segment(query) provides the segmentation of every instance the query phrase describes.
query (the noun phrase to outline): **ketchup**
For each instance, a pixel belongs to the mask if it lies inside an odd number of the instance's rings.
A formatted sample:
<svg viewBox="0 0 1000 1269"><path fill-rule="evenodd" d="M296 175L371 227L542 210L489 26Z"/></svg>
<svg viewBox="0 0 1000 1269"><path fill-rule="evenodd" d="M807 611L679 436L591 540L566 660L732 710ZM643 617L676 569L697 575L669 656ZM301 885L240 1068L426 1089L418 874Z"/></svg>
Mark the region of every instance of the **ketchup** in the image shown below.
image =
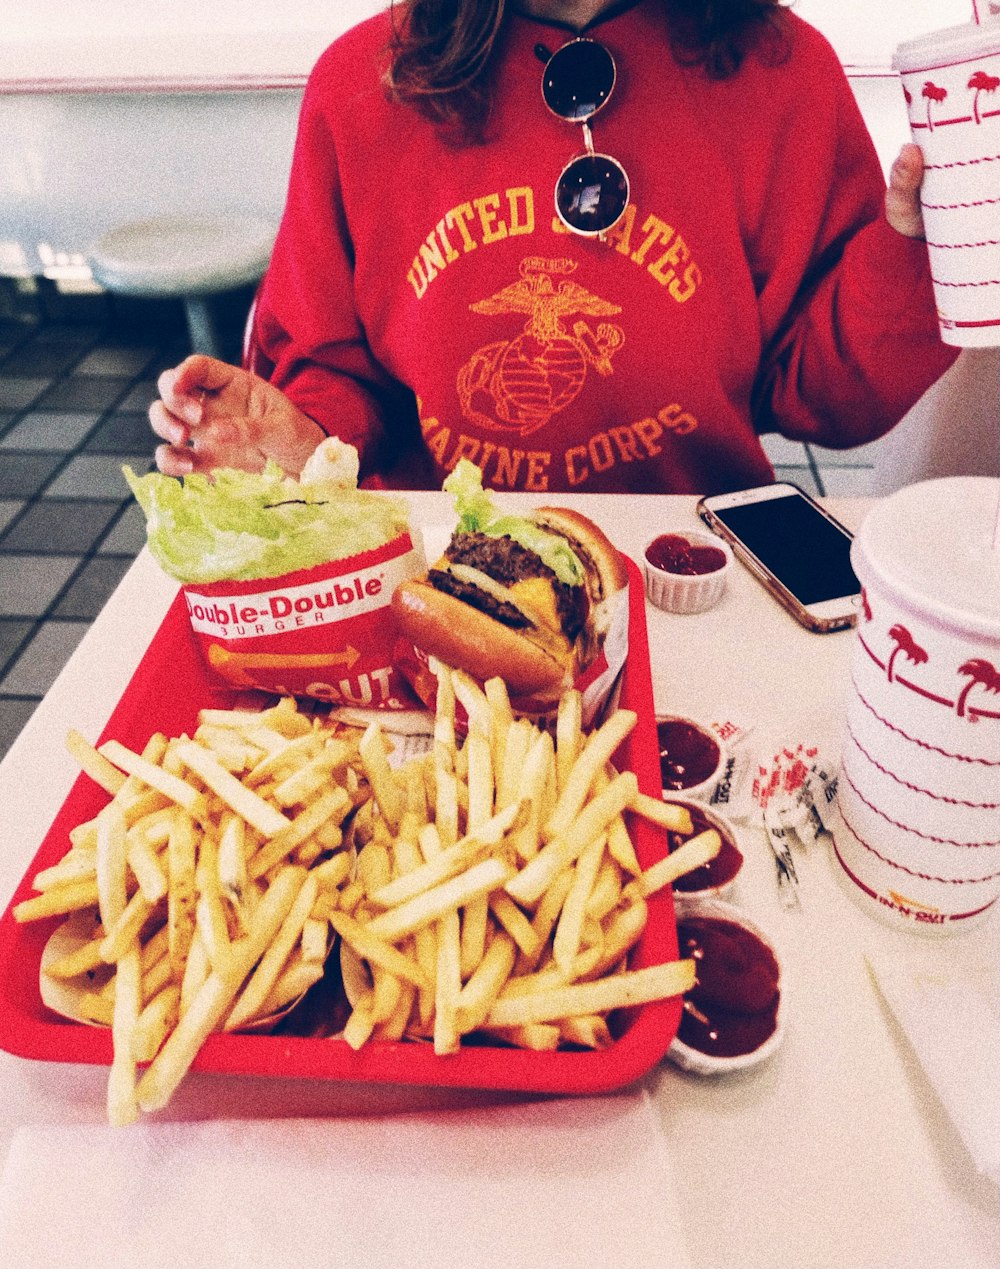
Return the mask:
<svg viewBox="0 0 1000 1269"><path fill-rule="evenodd" d="M665 572L686 576L701 575L717 571L726 565L726 557L722 550L713 546L699 545L678 534L666 534L656 538L646 550L646 557L650 564Z"/></svg>
<svg viewBox="0 0 1000 1269"><path fill-rule="evenodd" d="M689 892L721 888L734 878L742 866L743 856L736 845L727 834L720 831L721 848L714 858L678 878L672 883L675 890ZM693 805L690 809L694 836L708 829L719 829ZM688 839L687 835L668 831L669 851L676 850Z"/></svg>
<svg viewBox="0 0 1000 1269"><path fill-rule="evenodd" d="M678 919L679 955L695 959L697 983L685 996L678 1037L690 1047L711 1056L736 1056L754 1052L775 1032L780 994L778 962L769 948L750 930L724 918L690 915Z"/></svg>
<svg viewBox="0 0 1000 1269"><path fill-rule="evenodd" d="M707 733L688 721L681 719L665 719L657 722L657 732L662 782L662 789L678 791L694 787L710 777L717 767L721 752L718 743Z"/></svg>

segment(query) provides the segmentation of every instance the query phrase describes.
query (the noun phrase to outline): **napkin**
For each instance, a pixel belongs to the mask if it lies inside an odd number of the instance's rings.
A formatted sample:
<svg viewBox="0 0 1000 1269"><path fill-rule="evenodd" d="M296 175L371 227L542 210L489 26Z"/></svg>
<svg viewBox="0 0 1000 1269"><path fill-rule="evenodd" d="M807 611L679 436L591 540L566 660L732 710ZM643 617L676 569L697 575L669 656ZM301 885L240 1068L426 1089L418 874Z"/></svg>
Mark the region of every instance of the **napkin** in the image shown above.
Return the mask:
<svg viewBox="0 0 1000 1269"><path fill-rule="evenodd" d="M926 1075L979 1170L1000 1185L1000 1017L1000 996L987 976L969 974L968 966L954 970L946 965L917 968L869 953L867 959L880 991L910 1043Z"/></svg>
<svg viewBox="0 0 1000 1269"><path fill-rule="evenodd" d="M669 1162L654 1108L645 1093L378 1118L201 1122L146 1122L124 1129L90 1125L23 1127L15 1134L0 1182L0 1264L6 1269L41 1269L76 1262L134 1269L179 1269L207 1264L216 1269L280 1269L284 1266L393 1267L557 1269L605 1269L609 1265L680 1269L689 1264L675 1207Z"/></svg>

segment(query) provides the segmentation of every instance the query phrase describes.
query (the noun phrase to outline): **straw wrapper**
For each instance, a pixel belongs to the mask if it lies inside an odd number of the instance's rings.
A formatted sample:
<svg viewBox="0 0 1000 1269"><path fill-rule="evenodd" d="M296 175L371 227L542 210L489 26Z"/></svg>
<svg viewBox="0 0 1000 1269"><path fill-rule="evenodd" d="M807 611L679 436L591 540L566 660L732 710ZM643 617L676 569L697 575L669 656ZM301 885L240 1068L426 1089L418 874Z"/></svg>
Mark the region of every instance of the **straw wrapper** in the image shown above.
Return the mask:
<svg viewBox="0 0 1000 1269"><path fill-rule="evenodd" d="M1000 1073L995 1056L1000 1048L1000 992L995 981L971 979L967 971L939 963L933 970L919 970L900 964L895 957L868 954L868 961L881 992L910 1043L926 1075L979 1170L1000 1186Z"/></svg>

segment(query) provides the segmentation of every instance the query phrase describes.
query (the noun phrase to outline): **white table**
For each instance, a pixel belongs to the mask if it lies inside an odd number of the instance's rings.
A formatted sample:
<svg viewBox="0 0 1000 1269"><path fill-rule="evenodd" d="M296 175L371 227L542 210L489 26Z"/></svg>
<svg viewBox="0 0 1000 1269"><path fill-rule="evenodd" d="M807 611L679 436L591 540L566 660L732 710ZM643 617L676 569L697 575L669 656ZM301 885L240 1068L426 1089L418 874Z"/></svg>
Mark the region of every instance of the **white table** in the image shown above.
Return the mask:
<svg viewBox="0 0 1000 1269"><path fill-rule="evenodd" d="M788 912L779 904L773 864L762 835L743 838L747 859L736 900L773 934L781 949L788 990L789 1026L785 1046L765 1067L721 1081L702 1080L664 1064L645 1080L660 1112L694 1265L720 1266L961 1266L965 1269L1000 1265L1000 1190L978 1174L867 975L864 950L892 951L907 959L997 957L997 921L943 941L895 931L870 918L852 901L825 849L798 858L802 909ZM802 630L739 568L721 605L705 615L678 618L647 608L656 706L756 725L755 737L813 741L837 753L851 634L816 636ZM4 847L0 855L0 902L6 903L77 772L62 743L70 724L96 738L173 595L174 587L145 553L136 562L0 767L0 802ZM172 1118L314 1116L476 1102L477 1094L190 1075L165 1113ZM18 1124L104 1122L105 1069L28 1062L0 1053L0 1158ZM577 501L634 560L654 534L695 524L694 498L591 496ZM410 495L414 524L452 522L451 499L435 494ZM853 528L862 519L865 503L845 501L830 505ZM543 501L526 495L511 504Z"/></svg>

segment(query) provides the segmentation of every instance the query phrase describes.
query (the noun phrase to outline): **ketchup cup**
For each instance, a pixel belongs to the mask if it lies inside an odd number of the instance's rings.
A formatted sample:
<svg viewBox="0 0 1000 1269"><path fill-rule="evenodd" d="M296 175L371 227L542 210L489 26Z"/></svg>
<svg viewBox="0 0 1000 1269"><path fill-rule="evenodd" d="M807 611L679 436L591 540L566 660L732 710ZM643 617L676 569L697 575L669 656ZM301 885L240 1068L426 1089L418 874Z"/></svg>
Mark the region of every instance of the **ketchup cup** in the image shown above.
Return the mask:
<svg viewBox="0 0 1000 1269"><path fill-rule="evenodd" d="M659 535L647 544L643 556L646 596L654 606L675 613L696 613L704 611L716 604L723 594L733 558L731 550L723 540L713 533L697 529L685 529Z"/></svg>

